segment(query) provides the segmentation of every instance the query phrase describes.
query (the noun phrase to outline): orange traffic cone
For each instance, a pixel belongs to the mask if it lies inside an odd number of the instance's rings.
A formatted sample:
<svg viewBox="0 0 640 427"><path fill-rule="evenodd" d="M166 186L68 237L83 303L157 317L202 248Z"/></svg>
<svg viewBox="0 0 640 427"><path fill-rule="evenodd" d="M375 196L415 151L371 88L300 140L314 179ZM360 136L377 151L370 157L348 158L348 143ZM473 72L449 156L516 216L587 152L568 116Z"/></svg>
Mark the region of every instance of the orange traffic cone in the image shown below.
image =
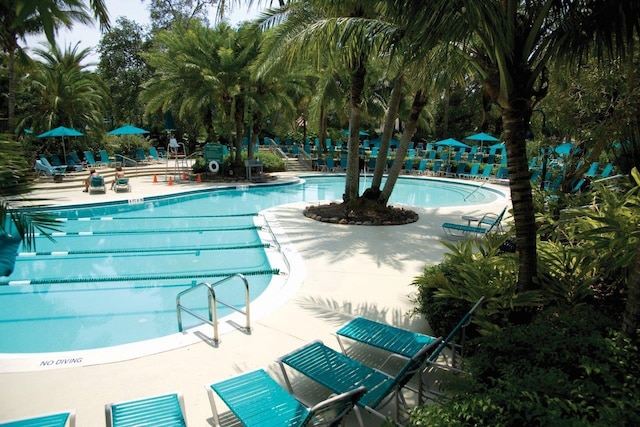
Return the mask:
<svg viewBox="0 0 640 427"><path fill-rule="evenodd" d="M202 181L201 174L197 174L197 183L202 183Z"/></svg>
<svg viewBox="0 0 640 427"><path fill-rule="evenodd" d="M173 177L171 176L169 176L168 183L169 186L172 186L173 184Z"/></svg>
<svg viewBox="0 0 640 427"><path fill-rule="evenodd" d="M156 173L155 175L154 173L153 179L153 183L157 183L158 182L157 177Z"/></svg>

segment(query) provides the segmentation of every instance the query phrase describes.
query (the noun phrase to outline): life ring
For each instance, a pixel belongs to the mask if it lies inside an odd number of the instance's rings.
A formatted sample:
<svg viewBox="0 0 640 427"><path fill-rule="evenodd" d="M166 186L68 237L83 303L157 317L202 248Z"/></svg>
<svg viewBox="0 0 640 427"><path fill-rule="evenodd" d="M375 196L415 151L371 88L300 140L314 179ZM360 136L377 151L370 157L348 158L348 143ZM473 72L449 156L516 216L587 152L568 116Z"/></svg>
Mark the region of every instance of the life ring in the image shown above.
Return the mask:
<svg viewBox="0 0 640 427"><path fill-rule="evenodd" d="M211 162L210 160L208 167L210 172L214 174L218 173L220 169L220 165L219 164L216 160L212 160Z"/></svg>

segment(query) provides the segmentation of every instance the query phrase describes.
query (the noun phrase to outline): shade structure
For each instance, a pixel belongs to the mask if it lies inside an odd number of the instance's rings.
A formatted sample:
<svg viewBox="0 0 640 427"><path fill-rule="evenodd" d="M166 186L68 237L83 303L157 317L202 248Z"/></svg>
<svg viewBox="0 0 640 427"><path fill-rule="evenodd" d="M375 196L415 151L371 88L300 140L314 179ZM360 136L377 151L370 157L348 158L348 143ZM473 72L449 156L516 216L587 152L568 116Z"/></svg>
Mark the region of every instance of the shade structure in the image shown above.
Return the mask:
<svg viewBox="0 0 640 427"><path fill-rule="evenodd" d="M108 132L109 135L136 135L149 133L149 131L136 127L132 125L128 124Z"/></svg>
<svg viewBox="0 0 640 427"><path fill-rule="evenodd" d="M497 138L491 135L481 132L482 133L477 133L473 135L464 138L464 139L469 140L477 141L498 142L500 138Z"/></svg>
<svg viewBox="0 0 640 427"><path fill-rule="evenodd" d="M59 127L52 129L36 136L38 138L61 137L62 139L63 156L66 160L66 151L64 141L64 136L84 136L84 134L74 129L68 128L63 126L59 126Z"/></svg>
<svg viewBox="0 0 640 427"><path fill-rule="evenodd" d="M84 134L74 129L68 128L63 126L59 126L59 127L52 129L36 136L39 138L58 137L71 136L84 136Z"/></svg>
<svg viewBox="0 0 640 427"><path fill-rule="evenodd" d="M458 148L470 148L470 146L454 139L453 138L449 138L444 140L438 141L434 144L437 146L446 146Z"/></svg>

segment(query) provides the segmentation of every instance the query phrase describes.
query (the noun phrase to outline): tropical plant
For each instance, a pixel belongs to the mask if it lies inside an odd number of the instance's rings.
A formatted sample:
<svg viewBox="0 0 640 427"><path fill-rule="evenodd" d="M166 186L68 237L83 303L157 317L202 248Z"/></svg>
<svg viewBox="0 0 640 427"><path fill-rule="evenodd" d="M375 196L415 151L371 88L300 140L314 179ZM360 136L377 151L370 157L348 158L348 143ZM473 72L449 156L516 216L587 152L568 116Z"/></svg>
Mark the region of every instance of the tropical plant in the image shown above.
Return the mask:
<svg viewBox="0 0 640 427"><path fill-rule="evenodd" d="M74 22L87 23L91 22L90 10L98 20L102 29L109 29L109 23L108 14L103 0L91 0L89 7L82 0L64 0L60 1L52 0L33 1L27 0L1 0L0 5L0 43L4 52L8 53L9 57L8 126L9 131L14 132L15 83L15 59L17 54L24 55L18 40L23 39L28 35L43 32L47 35L48 42L55 45L55 30L62 26L71 28Z"/></svg>
<svg viewBox="0 0 640 427"><path fill-rule="evenodd" d="M548 69L552 60L565 61L575 66L595 47L600 57L622 55L632 46L640 28L640 8L627 2L604 0L539 0L524 2L519 0L463 1L448 3L451 8L440 15L441 19L451 25L450 40L458 42L483 78L484 88L489 98L501 110L508 161L509 181L514 210L515 229L519 254L518 285L521 290L534 289L537 263L535 219L529 177L525 138L534 108L548 92ZM392 1L409 19L408 26L424 29L423 41L428 42L431 35L424 23L441 11L439 2L428 3L412 0ZM421 39L418 33L416 42Z"/></svg>
<svg viewBox="0 0 640 427"><path fill-rule="evenodd" d="M98 139L102 137L106 107L108 97L106 89L101 80L93 73L86 70L87 66L82 63L89 53L89 49L78 50L78 45L67 47L65 51L61 51L55 46L51 46L47 49L36 49L35 53L42 61L36 61L30 77L25 83L30 96L31 110L23 112L20 126L42 132L58 126L65 126L90 132Z"/></svg>
<svg viewBox="0 0 640 427"><path fill-rule="evenodd" d="M31 207L43 201L23 196L30 190L31 165L27 162L27 158L20 148L20 144L12 139L7 135L0 135L0 271L0 275L8 275L12 270L17 251L18 245L22 242L24 250L28 251L35 247L35 235L36 229L49 237L51 231L58 230L58 224L48 215L35 210L25 210L24 207Z"/></svg>

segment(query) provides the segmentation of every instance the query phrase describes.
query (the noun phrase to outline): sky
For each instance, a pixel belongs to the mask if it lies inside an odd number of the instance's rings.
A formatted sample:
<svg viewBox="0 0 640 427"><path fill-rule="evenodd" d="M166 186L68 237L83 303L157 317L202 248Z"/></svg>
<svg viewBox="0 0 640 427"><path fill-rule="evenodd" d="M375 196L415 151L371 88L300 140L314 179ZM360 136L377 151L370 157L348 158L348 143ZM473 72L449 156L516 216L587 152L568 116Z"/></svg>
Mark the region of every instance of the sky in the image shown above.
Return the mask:
<svg viewBox="0 0 640 427"><path fill-rule="evenodd" d="M72 46L79 42L79 50L86 48L92 48L92 53L87 61L96 63L100 60L96 50L100 40L101 34L98 25L88 26L76 24L71 30L62 30L57 33L56 38L57 45L64 50L64 47L71 45ZM142 2L139 0L104 0L109 13L111 25L114 26L118 17L123 16L144 26L149 24L148 9L148 1ZM248 11L246 6L233 11L229 16L229 22L234 25L240 22L256 18L259 14L259 10L255 7ZM28 37L26 41L26 46L31 53L33 48L41 48L40 43L46 42L46 36ZM214 22L214 16L215 11L211 10L210 22Z"/></svg>

